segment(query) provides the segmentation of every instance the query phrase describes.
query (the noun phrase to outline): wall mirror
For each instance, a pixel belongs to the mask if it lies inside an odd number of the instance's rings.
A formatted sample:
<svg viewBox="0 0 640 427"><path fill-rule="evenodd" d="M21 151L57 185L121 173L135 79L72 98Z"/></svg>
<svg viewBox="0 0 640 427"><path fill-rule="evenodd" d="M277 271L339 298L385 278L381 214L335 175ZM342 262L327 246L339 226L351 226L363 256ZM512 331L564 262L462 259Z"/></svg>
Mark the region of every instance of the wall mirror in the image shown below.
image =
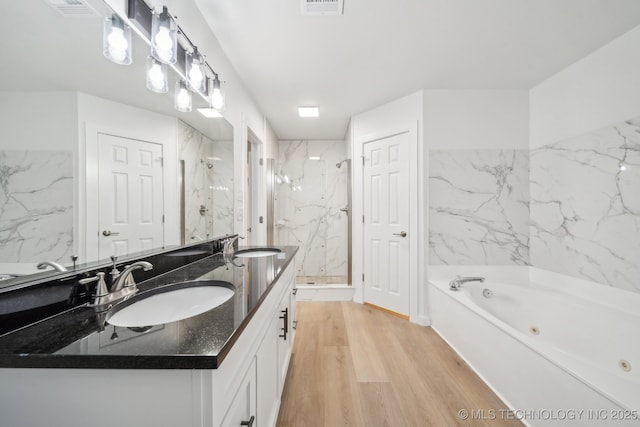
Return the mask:
<svg viewBox="0 0 640 427"><path fill-rule="evenodd" d="M112 13L101 0L88 0L75 5L70 2L35 0L7 3L4 12L7 20L0 28L3 62L0 86L0 280L0 288L58 274L53 268L35 269L41 261L53 261L65 267L73 266L71 255L78 255L77 265L94 264L110 257L192 243L233 233L233 127L223 118L205 118L196 109L207 107L206 100L193 96L193 111L184 114L174 109L173 91L177 76L169 70L169 93L160 94L149 91L145 83L148 46L133 33L133 64L117 66L102 55L103 20ZM139 165L159 165L161 172L132 174L128 169L118 169L124 160L135 158ZM154 231L132 236L149 224L158 226Z"/></svg>

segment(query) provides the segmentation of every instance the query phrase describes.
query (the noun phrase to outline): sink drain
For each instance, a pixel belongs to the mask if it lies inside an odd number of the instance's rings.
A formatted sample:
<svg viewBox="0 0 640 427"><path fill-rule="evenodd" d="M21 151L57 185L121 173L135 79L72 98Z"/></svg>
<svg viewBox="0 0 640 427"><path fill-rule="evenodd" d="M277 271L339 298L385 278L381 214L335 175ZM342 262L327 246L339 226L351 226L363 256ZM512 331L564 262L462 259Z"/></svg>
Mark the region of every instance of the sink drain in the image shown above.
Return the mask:
<svg viewBox="0 0 640 427"><path fill-rule="evenodd" d="M621 359L618 361L618 365L623 371L627 372L631 371L632 368L630 362L626 361L628 360Z"/></svg>
<svg viewBox="0 0 640 427"><path fill-rule="evenodd" d="M540 330L539 328L535 326L531 326L529 329L530 333L534 335L538 335L540 334Z"/></svg>
<svg viewBox="0 0 640 427"><path fill-rule="evenodd" d="M493 294L491 290L487 288L485 289L484 289L482 293L485 298L491 298Z"/></svg>

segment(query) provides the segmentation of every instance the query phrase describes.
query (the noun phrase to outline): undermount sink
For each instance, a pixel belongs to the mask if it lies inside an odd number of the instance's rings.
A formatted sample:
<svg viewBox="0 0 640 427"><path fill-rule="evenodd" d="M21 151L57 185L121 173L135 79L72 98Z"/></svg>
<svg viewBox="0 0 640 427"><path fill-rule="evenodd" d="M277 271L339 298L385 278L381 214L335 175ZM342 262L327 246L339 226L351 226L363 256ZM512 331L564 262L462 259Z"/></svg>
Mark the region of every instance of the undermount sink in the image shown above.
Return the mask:
<svg viewBox="0 0 640 427"><path fill-rule="evenodd" d="M234 294L233 286L228 282L212 280L203 280L178 283L164 286L139 294L114 306L107 315L106 321L111 325L123 327L140 327L158 325L185 319L205 312L221 305L230 299Z"/></svg>
<svg viewBox="0 0 640 427"><path fill-rule="evenodd" d="M249 248L239 249L235 251L234 256L242 258L250 258L271 256L276 255L282 252L279 248L261 247L255 247L253 248Z"/></svg>

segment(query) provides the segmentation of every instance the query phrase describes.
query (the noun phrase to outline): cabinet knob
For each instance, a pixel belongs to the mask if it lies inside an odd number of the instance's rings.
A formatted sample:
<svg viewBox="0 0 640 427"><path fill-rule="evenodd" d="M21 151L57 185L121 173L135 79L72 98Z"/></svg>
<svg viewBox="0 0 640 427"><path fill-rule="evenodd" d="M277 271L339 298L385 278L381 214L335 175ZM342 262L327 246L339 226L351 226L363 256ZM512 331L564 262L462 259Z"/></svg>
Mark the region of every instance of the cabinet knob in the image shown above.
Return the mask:
<svg viewBox="0 0 640 427"><path fill-rule="evenodd" d="M255 419L255 416L250 416L252 417L248 420L250 421L243 421L239 424L242 426L245 426L252 427L254 423Z"/></svg>

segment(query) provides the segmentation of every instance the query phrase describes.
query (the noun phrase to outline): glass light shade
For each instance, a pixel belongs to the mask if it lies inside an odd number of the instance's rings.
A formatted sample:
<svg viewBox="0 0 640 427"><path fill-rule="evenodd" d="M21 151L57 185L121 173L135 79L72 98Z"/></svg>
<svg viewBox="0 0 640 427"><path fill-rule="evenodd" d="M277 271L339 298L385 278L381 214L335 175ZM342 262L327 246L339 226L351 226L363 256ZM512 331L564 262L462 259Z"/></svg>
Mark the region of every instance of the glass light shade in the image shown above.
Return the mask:
<svg viewBox="0 0 640 427"><path fill-rule="evenodd" d="M204 93L206 89L206 72L204 64L204 60L196 48L195 47L192 53L186 53L186 73L189 85L193 90L202 93Z"/></svg>
<svg viewBox="0 0 640 427"><path fill-rule="evenodd" d="M168 80L167 65L160 62L152 57L148 57L146 65L146 87L150 90L157 93L168 93Z"/></svg>
<svg viewBox="0 0 640 427"><path fill-rule="evenodd" d="M217 75L210 82L210 86L209 90L210 96L210 103L211 107L217 109L215 110L221 111L224 109L225 103L224 95L222 91L221 83Z"/></svg>
<svg viewBox="0 0 640 427"><path fill-rule="evenodd" d="M128 65L132 63L132 55L131 30L117 15L113 14L105 19L103 27L103 55L112 62L123 65Z"/></svg>
<svg viewBox="0 0 640 427"><path fill-rule="evenodd" d="M175 64L177 59L177 25L174 20L169 14L166 6L163 6L163 11L160 13L153 13L152 22L151 42L152 46L152 56L162 63L169 64Z"/></svg>
<svg viewBox="0 0 640 427"><path fill-rule="evenodd" d="M181 112L190 112L192 109L192 93L187 87L186 83L183 80L176 82L175 90L174 105L175 109Z"/></svg>

